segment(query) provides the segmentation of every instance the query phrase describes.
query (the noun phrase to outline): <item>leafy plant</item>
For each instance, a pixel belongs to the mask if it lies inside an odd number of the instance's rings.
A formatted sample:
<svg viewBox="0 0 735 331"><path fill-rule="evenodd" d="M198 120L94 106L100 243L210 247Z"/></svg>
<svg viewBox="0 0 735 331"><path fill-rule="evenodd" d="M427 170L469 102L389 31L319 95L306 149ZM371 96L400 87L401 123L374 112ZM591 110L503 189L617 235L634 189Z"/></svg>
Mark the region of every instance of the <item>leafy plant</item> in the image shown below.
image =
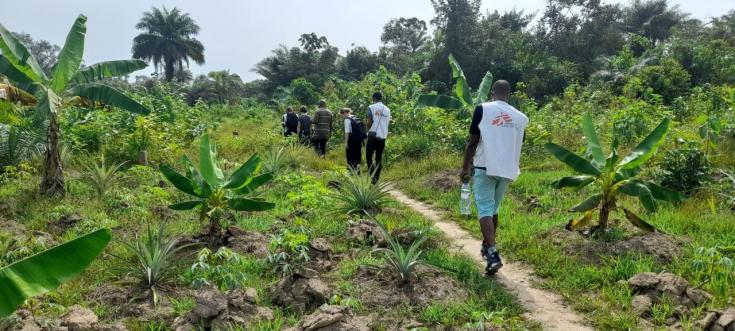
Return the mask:
<svg viewBox="0 0 735 331"><path fill-rule="evenodd" d="M158 289L167 281L171 279L174 274L177 255L181 251L195 245L193 244L182 244L178 237L170 237L165 234L165 226L162 222L156 230L152 229L151 225L147 223L147 233L145 237L140 237L136 234L133 243L121 242L129 252L133 254L135 261L131 263L125 259L118 257L122 264L121 268L125 276L132 277L136 283L143 284L146 288L150 290L154 304L159 302Z"/></svg>
<svg viewBox="0 0 735 331"><path fill-rule="evenodd" d="M735 284L735 262L733 259L735 256L735 246L723 247L718 246L708 248L702 247L698 248L692 263L692 267L695 272L694 279L695 282L701 284L713 282L717 282L723 284Z"/></svg>
<svg viewBox="0 0 735 331"><path fill-rule="evenodd" d="M385 225L370 216L370 217L379 227L385 239L388 243L388 248L379 248L374 251L382 253L389 263L399 276L399 284L404 285L410 281L410 278L416 266L426 264L421 246L428 238L424 231L420 231L418 235L407 249L388 231Z"/></svg>
<svg viewBox="0 0 735 331"><path fill-rule="evenodd" d="M417 104L429 107L436 107L448 110L460 110L462 116L471 113L475 106L488 100L493 81L493 75L489 72L486 73L474 97L466 78L459 64L451 53L449 56L449 63L452 69L452 75L454 84L451 96L443 95L423 94L418 97Z"/></svg>
<svg viewBox="0 0 735 331"><path fill-rule="evenodd" d="M220 290L229 290L241 286L248 277L243 266L245 263L243 257L226 247L221 247L214 253L210 250L206 248L202 249L197 255L197 260L183 277L196 288L200 288L206 286L216 285Z"/></svg>
<svg viewBox="0 0 735 331"><path fill-rule="evenodd" d="M580 189L591 185L597 193L593 195L574 207L569 211L586 213L581 219L571 221L566 227L571 230L585 226L591 221L593 212L599 208L599 215L597 228L607 229L610 212L616 209L618 192L638 198L646 210L653 212L657 209L656 200L675 201L682 201L686 198L681 194L652 182L640 180L636 177L640 172L643 165L654 155L666 136L671 119L665 119L638 145L624 158L620 158L617 151L618 145L617 140L613 141L611 154L606 158L603 153L591 116L587 113L582 116L582 129L587 142L587 151L592 156L589 160L570 151L556 144L550 142L545 145L546 149L558 159L582 175L565 177L554 182L553 187L558 189L569 187ZM626 218L635 226L645 231L655 231L655 228L627 209L624 209Z"/></svg>
<svg viewBox="0 0 735 331"><path fill-rule="evenodd" d="M244 211L261 211L274 208L275 204L260 199L252 197L257 188L272 180L273 176L269 173L253 176L258 172L261 162L260 157L256 154L252 156L233 173L226 176L217 164L216 151L210 146L209 137L206 133L201 139L199 163L198 169L194 167L192 163L186 156L182 157L182 162L186 168L186 175L182 175L164 164L160 166L161 173L180 191L197 198L193 200L173 204L168 207L175 210L187 210L200 207L200 221L208 220L209 226L209 234L213 239L222 237L222 228L220 221L223 212L227 210Z"/></svg>
<svg viewBox="0 0 735 331"><path fill-rule="evenodd" d="M661 176L661 185L670 189L687 193L691 193L709 179L709 164L704 153L696 147L685 148L677 146L677 148L666 152L661 165L661 169L663 173Z"/></svg>
<svg viewBox="0 0 735 331"><path fill-rule="evenodd" d="M338 189L339 193L332 193L331 196L339 202L333 209L334 212L348 214L365 211L373 212L381 209L389 203L389 197L390 183L381 181L373 184L370 176L361 174L351 169L349 175L344 175Z"/></svg>
<svg viewBox="0 0 735 331"><path fill-rule="evenodd" d="M73 103L83 99L112 106L135 113L146 114L150 112L147 108L118 90L99 81L107 78L124 76L146 67L144 62L137 60L128 60L103 62L81 68L87 19L85 15L79 15L67 36L66 42L59 54L57 63L53 67L52 76L48 77L34 57L15 35L0 24L0 73L8 78L12 85L34 96L37 112L43 114L49 118L43 177L40 187L40 192L50 195L64 195L64 184L63 169L59 154L60 132L58 117L64 103Z"/></svg>
<svg viewBox="0 0 735 331"><path fill-rule="evenodd" d="M308 242L309 244L309 235L304 231L292 231L288 229L284 229L281 234L273 235L269 247L269 254L267 260L272 266L273 271L284 275L291 275L297 268L310 260Z"/></svg>
<svg viewBox="0 0 735 331"><path fill-rule="evenodd" d="M62 283L75 277L88 267L95 258L105 249L111 238L111 231L107 229L101 229L39 253L4 267L0 269L0 319L9 315L28 298L39 295L55 289Z"/></svg>
<svg viewBox="0 0 735 331"><path fill-rule="evenodd" d="M277 174L281 173L286 169L293 163L293 159L291 156L287 147L284 146L277 149L270 149L267 151L263 160L262 170L266 173Z"/></svg>
<svg viewBox="0 0 735 331"><path fill-rule="evenodd" d="M99 163L92 162L91 166L85 163L83 165L87 172L85 175L85 179L92 185L99 196L104 196L106 192L114 186L120 179L120 177L118 173L120 169L126 162L115 165L106 166L104 155Z"/></svg>

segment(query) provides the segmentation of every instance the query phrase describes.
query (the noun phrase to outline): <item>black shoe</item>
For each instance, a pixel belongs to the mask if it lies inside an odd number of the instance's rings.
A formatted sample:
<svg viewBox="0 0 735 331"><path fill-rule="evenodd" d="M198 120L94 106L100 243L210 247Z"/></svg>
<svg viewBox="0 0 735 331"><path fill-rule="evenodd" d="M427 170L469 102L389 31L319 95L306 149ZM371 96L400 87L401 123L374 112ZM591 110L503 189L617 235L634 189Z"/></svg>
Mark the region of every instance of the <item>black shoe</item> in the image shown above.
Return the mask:
<svg viewBox="0 0 735 331"><path fill-rule="evenodd" d="M488 254L486 253L487 258L486 259L487 261L486 272L488 275L492 275L496 273L503 265L502 261L500 257L499 252L496 251L496 252Z"/></svg>

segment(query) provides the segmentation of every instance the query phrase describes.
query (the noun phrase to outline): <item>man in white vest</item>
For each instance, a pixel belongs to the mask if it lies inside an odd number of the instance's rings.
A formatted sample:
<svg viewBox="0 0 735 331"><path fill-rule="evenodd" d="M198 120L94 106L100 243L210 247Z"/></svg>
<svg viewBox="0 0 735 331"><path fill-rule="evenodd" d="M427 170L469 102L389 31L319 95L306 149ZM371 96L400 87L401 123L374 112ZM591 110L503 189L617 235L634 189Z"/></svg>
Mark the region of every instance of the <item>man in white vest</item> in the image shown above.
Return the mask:
<svg viewBox="0 0 735 331"><path fill-rule="evenodd" d="M391 119L391 113L389 108L382 103L382 96L381 92L375 92L372 97L373 103L368 107L367 122L369 129L366 147L366 159L369 170L372 177L372 182L376 183L379 179L381 172L383 155L388 134L388 130Z"/></svg>
<svg viewBox="0 0 735 331"><path fill-rule="evenodd" d="M475 109L470 129L469 140L465 154L464 162L460 175L462 182L469 182L471 175L473 183L472 187L474 194L483 240L481 253L487 262L486 270L487 274L493 274L501 268L502 264L495 240L498 223L498 212L501 201L510 182L516 180L520 172L519 162L524 133L529 121L526 116L508 103L511 87L507 81L499 80L494 83L492 89L492 101L480 105Z"/></svg>

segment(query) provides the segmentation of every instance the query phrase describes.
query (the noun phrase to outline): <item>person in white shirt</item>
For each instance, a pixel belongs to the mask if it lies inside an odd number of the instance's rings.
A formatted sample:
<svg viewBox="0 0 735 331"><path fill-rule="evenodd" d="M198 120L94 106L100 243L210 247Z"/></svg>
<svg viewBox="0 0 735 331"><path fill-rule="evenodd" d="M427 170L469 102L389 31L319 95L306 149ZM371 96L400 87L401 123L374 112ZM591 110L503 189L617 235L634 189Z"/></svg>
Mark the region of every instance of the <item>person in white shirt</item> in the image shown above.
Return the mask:
<svg viewBox="0 0 735 331"><path fill-rule="evenodd" d="M520 173L519 162L524 133L529 121L528 117L507 103L509 99L511 87L507 81L499 80L494 83L492 89L492 102L483 103L475 109L470 129L469 140L460 177L464 183L468 183L473 170L473 188L483 240L481 253L487 262L486 270L490 275L496 272L503 266L495 241L498 222L498 212L501 201L510 182L516 179Z"/></svg>
<svg viewBox="0 0 735 331"><path fill-rule="evenodd" d="M366 159L369 171L372 176L373 183L376 183L379 179L382 167L382 160L385 147L385 142L388 135L388 130L391 118L390 109L382 103L382 94L379 92L375 92L372 97L373 103L368 108L367 123L370 128L368 132L368 136L366 146Z"/></svg>

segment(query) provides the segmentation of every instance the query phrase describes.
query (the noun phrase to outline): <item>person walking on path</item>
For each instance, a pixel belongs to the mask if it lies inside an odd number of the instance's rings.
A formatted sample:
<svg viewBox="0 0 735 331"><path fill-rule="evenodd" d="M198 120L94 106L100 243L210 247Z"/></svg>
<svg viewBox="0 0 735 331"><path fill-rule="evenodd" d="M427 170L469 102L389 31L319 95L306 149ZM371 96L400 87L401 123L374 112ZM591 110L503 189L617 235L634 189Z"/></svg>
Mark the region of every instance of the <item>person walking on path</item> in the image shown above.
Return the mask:
<svg viewBox="0 0 735 331"><path fill-rule="evenodd" d="M284 136L289 136L297 132L298 122L298 115L295 114L291 106L287 107L282 119L282 124Z"/></svg>
<svg viewBox="0 0 735 331"><path fill-rule="evenodd" d="M382 168L382 160L391 117L390 109L382 103L382 94L379 92L375 92L372 97L373 103L368 108L367 124L370 128L368 134L366 149L366 159L369 171L372 176L373 183L376 183L379 179Z"/></svg>
<svg viewBox="0 0 735 331"><path fill-rule="evenodd" d="M474 195L483 239L481 253L487 263L486 270L487 274L495 274L502 266L500 255L496 247L496 238L499 207L509 183L517 178L520 173L519 162L524 133L529 121L528 117L507 103L509 99L511 87L507 81L499 80L492 85L492 101L478 105L474 112L469 132L469 139L460 176L462 182L467 183L472 175Z"/></svg>
<svg viewBox="0 0 735 331"><path fill-rule="evenodd" d="M302 105L299 110L297 132L300 142L304 145L308 145L311 135L311 118L308 114L308 110L306 106Z"/></svg>
<svg viewBox="0 0 735 331"><path fill-rule="evenodd" d="M327 143L331 136L333 127L333 115L331 111L326 108L326 101L320 99L319 104L319 108L314 115L312 122L314 128L313 131L313 142L318 155L322 157L326 155Z"/></svg>
<svg viewBox="0 0 735 331"><path fill-rule="evenodd" d="M339 111L344 122L345 141L346 149L346 158L349 170L359 173L362 160L362 146L366 136L364 124L352 114L352 110L349 108L344 108Z"/></svg>

